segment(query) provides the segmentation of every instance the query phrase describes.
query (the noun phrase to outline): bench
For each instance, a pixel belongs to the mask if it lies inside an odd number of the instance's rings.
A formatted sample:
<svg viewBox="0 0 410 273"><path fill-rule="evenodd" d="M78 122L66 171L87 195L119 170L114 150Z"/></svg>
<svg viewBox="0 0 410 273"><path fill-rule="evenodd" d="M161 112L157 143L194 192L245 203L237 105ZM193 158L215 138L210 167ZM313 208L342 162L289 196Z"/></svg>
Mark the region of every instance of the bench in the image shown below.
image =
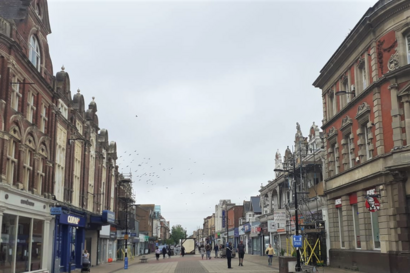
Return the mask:
<svg viewBox="0 0 410 273"><path fill-rule="evenodd" d="M140 258L141 263L147 263L147 259L148 260L145 256L142 256L142 258Z"/></svg>

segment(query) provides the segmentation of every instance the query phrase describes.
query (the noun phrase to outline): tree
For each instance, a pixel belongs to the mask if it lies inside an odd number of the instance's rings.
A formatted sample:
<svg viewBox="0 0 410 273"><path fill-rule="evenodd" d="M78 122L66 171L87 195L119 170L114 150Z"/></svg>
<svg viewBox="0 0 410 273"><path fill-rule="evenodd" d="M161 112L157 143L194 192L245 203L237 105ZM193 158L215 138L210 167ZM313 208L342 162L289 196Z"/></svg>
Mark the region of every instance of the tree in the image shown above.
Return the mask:
<svg viewBox="0 0 410 273"><path fill-rule="evenodd" d="M173 240L174 244L179 244L180 239L182 239L186 237L186 230L180 225L176 225L172 227L171 236L170 234L170 239Z"/></svg>

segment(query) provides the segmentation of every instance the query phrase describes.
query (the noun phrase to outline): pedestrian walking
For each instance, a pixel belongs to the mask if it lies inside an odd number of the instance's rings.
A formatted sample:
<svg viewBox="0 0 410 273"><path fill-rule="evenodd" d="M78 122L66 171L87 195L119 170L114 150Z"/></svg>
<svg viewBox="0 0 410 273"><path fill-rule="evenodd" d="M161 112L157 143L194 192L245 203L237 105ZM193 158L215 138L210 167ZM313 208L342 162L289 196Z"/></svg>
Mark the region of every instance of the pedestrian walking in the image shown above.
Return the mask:
<svg viewBox="0 0 410 273"><path fill-rule="evenodd" d="M155 253L156 257L156 260L160 260L159 259L161 252L161 251L158 247L157 245L156 247Z"/></svg>
<svg viewBox="0 0 410 273"><path fill-rule="evenodd" d="M268 255L268 265L272 265L272 259L274 254L275 254L274 250L271 245L270 243L269 246L266 250L266 254Z"/></svg>
<svg viewBox="0 0 410 273"><path fill-rule="evenodd" d="M232 245L230 241L228 245L226 248L226 254L228 269L232 269L231 265L232 253Z"/></svg>
<svg viewBox="0 0 410 273"><path fill-rule="evenodd" d="M199 248L199 251L202 258L202 260L205 254L205 249L203 245L201 244Z"/></svg>
<svg viewBox="0 0 410 273"><path fill-rule="evenodd" d="M183 258L185 254L185 250L184 246L181 246L181 254Z"/></svg>
<svg viewBox="0 0 410 273"><path fill-rule="evenodd" d="M165 259L165 254L166 256L167 250L165 246L164 246L162 249L163 259Z"/></svg>
<svg viewBox="0 0 410 273"><path fill-rule="evenodd" d="M237 246L237 250L239 257L239 266L243 266L243 262L245 251L245 244L244 246L243 241L240 241L239 245Z"/></svg>
<svg viewBox="0 0 410 273"><path fill-rule="evenodd" d="M217 244L215 244L214 248L215 254L215 258L219 257L218 256L218 254L219 248Z"/></svg>
<svg viewBox="0 0 410 273"><path fill-rule="evenodd" d="M171 250L170 246L167 246L167 253L169 259L171 254Z"/></svg>
<svg viewBox="0 0 410 273"><path fill-rule="evenodd" d="M210 245L211 244L207 244L205 248L206 252L207 259L211 259L211 255L210 257L211 253L211 249L212 249Z"/></svg>

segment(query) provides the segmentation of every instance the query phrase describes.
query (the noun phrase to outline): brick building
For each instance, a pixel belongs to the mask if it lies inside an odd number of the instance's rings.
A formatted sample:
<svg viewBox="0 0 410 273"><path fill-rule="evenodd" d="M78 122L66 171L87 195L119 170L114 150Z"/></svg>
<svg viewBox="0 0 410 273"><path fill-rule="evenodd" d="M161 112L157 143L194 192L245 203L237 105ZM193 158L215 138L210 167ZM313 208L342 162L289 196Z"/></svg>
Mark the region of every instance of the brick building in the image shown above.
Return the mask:
<svg viewBox="0 0 410 273"><path fill-rule="evenodd" d="M29 272L41 269L51 271L57 268L61 273L81 267L81 254L84 248L89 249L92 266L105 261L109 252L115 260L116 246L116 239L107 234L108 238L99 237L102 226L115 224L116 198L118 173L116 143L109 141L107 130L99 128L96 103L93 98L86 109L84 98L79 90L72 97L69 74L63 69L54 75L46 37L51 33L46 0L21 1L25 6L25 12L21 14L21 9L7 9L7 18L0 17L0 194L0 231L2 239L0 249L0 271L15 272ZM106 254L97 249L107 243ZM27 238L31 236L30 240L22 240L20 236ZM53 206L53 216L49 213ZM12 17L15 11L17 17Z"/></svg>
<svg viewBox="0 0 410 273"><path fill-rule="evenodd" d="M381 0L368 10L323 68L313 85L322 90L323 110L323 129L326 134L325 190L327 199L330 236L330 264L366 272L407 272L409 267L410 237L409 205L410 201L409 161L410 153L410 79L410 1L398 0L389 1Z"/></svg>

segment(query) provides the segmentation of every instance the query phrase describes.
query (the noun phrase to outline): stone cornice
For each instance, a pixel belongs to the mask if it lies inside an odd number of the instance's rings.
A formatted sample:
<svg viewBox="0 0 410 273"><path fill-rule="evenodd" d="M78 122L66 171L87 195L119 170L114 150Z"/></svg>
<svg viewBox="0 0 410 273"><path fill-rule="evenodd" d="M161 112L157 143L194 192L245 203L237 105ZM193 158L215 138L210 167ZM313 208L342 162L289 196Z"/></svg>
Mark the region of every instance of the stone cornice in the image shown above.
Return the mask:
<svg viewBox="0 0 410 273"><path fill-rule="evenodd" d="M319 77L314 81L313 85L316 87L322 88L344 63L348 56L359 47L363 43L370 33L374 32L374 29L382 25L387 20L397 13L409 8L410 8L410 4L409 1L392 1L388 2L371 13L366 15L370 10L364 15L347 37L320 71Z"/></svg>

